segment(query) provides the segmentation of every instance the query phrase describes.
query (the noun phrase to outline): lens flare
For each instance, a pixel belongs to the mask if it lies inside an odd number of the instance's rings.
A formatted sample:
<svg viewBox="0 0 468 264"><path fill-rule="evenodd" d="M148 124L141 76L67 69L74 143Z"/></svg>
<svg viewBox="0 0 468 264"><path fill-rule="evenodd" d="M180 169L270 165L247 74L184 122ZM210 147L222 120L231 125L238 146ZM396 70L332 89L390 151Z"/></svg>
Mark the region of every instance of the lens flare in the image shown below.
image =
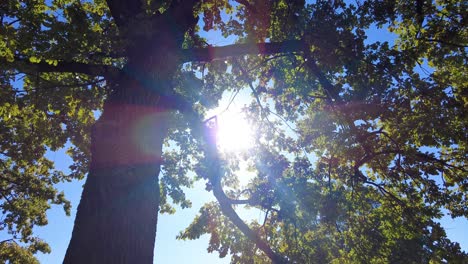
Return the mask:
<svg viewBox="0 0 468 264"><path fill-rule="evenodd" d="M219 116L218 123L218 135L217 137L219 146L222 151L231 152L237 152L245 150L252 146L253 140L253 132L250 125L244 117L242 113L238 112L227 112Z"/></svg>

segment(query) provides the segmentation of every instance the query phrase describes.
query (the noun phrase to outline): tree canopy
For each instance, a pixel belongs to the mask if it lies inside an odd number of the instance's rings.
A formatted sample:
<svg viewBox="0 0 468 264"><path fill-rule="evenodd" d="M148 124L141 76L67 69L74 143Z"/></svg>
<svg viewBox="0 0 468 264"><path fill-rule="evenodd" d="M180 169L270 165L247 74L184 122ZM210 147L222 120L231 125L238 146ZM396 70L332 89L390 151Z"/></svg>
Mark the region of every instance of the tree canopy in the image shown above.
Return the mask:
<svg viewBox="0 0 468 264"><path fill-rule="evenodd" d="M0 207L2 211L0 230L8 238L0 243L0 260L15 263L35 263L34 253L51 251L47 243L34 235L33 227L47 224L46 211L54 204L62 205L68 215L71 205L55 187L57 183L83 179L89 171L92 158L92 132L96 117L130 77L145 87L163 87L154 90L159 100L145 102L170 110L162 165L159 181L159 213L173 213L175 206L190 207L183 190L198 180L207 181L206 190L214 193L217 201L203 206L190 226L180 232L179 239L196 239L205 234L211 235L207 251L230 257L233 263L465 263L468 258L457 243L450 241L438 220L445 214L455 217L468 217L468 88L468 18L466 1L421 1L302 1L268 0L136 1L8 0L0 2ZM217 106L223 94L235 95L247 90L252 99L243 109L255 134L251 148L240 154L220 153L210 132L216 125L201 122L206 113ZM67 152L73 160L69 175L57 170L45 153L70 146ZM263 223L240 218L236 210L243 207L264 212ZM247 164L253 176L246 185L239 182L239 163ZM220 46L206 34L213 31L232 41L230 45ZM135 91L135 97L143 98L144 94Z"/></svg>

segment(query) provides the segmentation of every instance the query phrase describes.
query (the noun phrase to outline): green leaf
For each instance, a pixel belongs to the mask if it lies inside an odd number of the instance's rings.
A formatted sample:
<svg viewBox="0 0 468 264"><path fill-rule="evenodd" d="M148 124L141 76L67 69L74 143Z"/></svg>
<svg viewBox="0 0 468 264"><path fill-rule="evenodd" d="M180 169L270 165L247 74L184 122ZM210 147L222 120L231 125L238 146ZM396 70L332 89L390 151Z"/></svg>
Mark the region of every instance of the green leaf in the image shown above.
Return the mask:
<svg viewBox="0 0 468 264"><path fill-rule="evenodd" d="M33 63L40 63L41 61L41 59L37 57L33 56L32 55L29 59L30 62ZM53 63L49 63L46 59L46 63L47 61L50 65L51 64Z"/></svg>

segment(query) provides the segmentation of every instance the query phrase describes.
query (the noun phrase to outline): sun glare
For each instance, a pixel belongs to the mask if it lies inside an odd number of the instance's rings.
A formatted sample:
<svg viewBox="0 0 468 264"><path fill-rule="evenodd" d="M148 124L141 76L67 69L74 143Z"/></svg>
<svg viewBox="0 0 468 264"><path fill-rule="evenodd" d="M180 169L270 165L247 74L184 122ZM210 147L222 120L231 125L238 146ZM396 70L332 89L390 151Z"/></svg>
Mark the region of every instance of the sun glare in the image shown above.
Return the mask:
<svg viewBox="0 0 468 264"><path fill-rule="evenodd" d="M251 146L253 142L253 132L250 125L244 117L242 113L238 112L225 112L218 117L218 143L221 150L229 152L235 152L245 150Z"/></svg>

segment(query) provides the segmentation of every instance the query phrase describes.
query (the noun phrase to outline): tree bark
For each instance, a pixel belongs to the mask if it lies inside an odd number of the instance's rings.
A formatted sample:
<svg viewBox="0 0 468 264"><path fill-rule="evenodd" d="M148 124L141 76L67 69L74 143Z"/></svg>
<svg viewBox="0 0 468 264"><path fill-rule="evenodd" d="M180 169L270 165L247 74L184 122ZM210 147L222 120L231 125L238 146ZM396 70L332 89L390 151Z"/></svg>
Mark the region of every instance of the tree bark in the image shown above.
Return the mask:
<svg viewBox="0 0 468 264"><path fill-rule="evenodd" d="M236 227L261 250L264 252L267 257L271 260L273 264L279 264L288 263L287 260L280 255L274 252L267 242L264 241L259 234L252 230L239 216L232 206L235 203L228 197L227 197L223 189L222 184L223 170L221 164L221 160L217 148L216 135L211 134L213 129L205 125L206 132L202 135L204 136L205 150L204 148L206 158L209 163L210 170L210 174L208 178L211 184L213 193L215 197L218 201L222 212L225 216L229 218ZM217 122L215 118L215 131L217 128Z"/></svg>
<svg viewBox="0 0 468 264"><path fill-rule="evenodd" d="M160 171L162 148L162 143L166 134L169 113L163 109L157 107L160 97L152 92L148 92L134 81L127 81L121 82L125 87L109 97L104 107L103 114L96 123L92 132L92 160L90 169L78 208L71 240L64 260L66 264L79 263L153 263L153 257L159 201L159 192L158 175Z"/></svg>
<svg viewBox="0 0 468 264"><path fill-rule="evenodd" d="M158 176L160 171L163 141L167 133L170 114L168 108L180 108L180 102L175 102L171 97L174 93L171 81L181 62L180 51L186 31L195 26L197 20L193 15L193 10L196 0L180 3L172 3L165 13L139 21L132 16L144 12L131 1L108 0L108 5L124 39L131 40L126 47L127 63L122 72L123 76L114 81L113 93L107 100L101 117L96 124L92 133L91 166L78 209L71 240L64 260L65 264L84 263L90 264L97 263L153 263L153 259L159 204L159 185ZM152 24L154 31L144 35L140 29L147 22Z"/></svg>

